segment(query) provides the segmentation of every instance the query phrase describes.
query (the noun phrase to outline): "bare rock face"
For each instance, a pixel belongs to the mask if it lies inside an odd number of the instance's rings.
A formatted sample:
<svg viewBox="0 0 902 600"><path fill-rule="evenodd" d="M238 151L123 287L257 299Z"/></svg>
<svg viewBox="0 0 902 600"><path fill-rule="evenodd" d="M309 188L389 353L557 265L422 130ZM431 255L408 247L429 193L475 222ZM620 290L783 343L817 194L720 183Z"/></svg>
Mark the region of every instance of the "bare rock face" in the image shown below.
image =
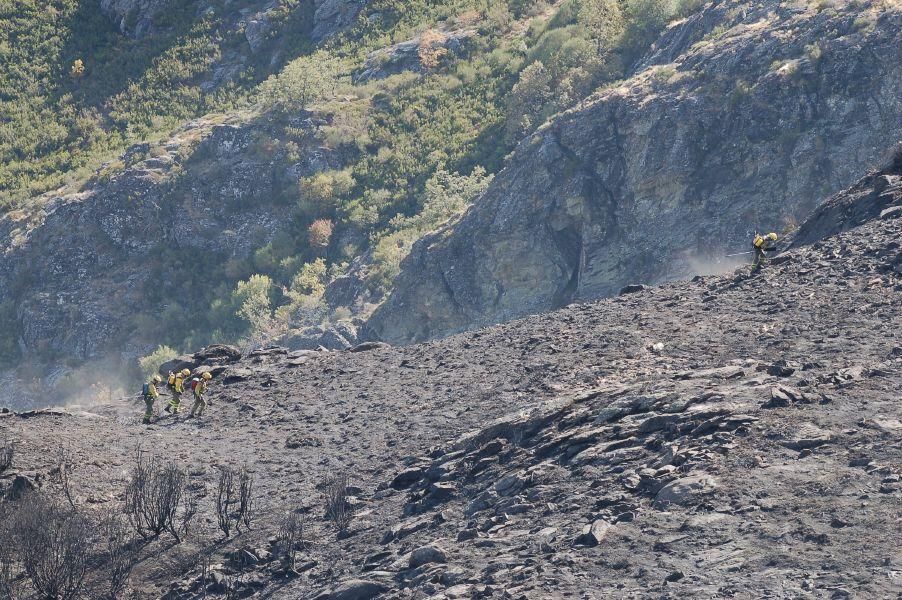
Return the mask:
<svg viewBox="0 0 902 600"><path fill-rule="evenodd" d="M101 9L113 20L123 34L136 38L141 38L153 31L154 23L154 18L159 12L171 4L172 0L100 0Z"/></svg>
<svg viewBox="0 0 902 600"><path fill-rule="evenodd" d="M321 42L335 35L343 29L353 24L360 12L366 4L368 0L315 0L314 26L312 37L314 41Z"/></svg>
<svg viewBox="0 0 902 600"><path fill-rule="evenodd" d="M638 282L653 283L689 275L717 257L746 249L755 228L779 231L810 212L830 191L848 186L894 142L902 126L902 14L899 10L872 11L868 8L818 12L770 0L756 5L739 2L710 3L697 17L673 26L631 79L616 88L604 90L526 138L489 189L457 225L420 239L405 262L394 292L368 323L384 341L396 344L427 339L558 307L576 300L614 295L625 285Z"/></svg>

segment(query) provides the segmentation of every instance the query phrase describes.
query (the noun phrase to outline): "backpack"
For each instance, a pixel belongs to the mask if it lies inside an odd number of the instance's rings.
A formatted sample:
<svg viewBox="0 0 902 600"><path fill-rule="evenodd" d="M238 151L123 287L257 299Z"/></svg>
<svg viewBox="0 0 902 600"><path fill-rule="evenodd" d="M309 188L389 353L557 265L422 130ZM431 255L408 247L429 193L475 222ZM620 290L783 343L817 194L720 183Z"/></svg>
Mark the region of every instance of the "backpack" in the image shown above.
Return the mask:
<svg viewBox="0 0 902 600"><path fill-rule="evenodd" d="M174 387L176 378L175 374L171 371L168 373L167 384L169 387Z"/></svg>
<svg viewBox="0 0 902 600"><path fill-rule="evenodd" d="M142 394L144 398L146 398L150 396L150 384L148 383L144 383L142 387Z"/></svg>
<svg viewBox="0 0 902 600"><path fill-rule="evenodd" d="M196 391L196 389L200 381L198 378L193 378L191 381L190 386L192 391Z"/></svg>

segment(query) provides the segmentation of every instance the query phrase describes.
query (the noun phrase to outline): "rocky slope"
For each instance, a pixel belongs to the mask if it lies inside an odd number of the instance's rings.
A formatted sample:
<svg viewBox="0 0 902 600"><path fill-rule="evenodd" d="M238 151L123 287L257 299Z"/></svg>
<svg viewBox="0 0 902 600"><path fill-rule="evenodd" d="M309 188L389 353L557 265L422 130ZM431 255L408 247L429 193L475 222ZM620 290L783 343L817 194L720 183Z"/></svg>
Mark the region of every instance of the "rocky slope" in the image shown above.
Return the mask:
<svg viewBox="0 0 902 600"><path fill-rule="evenodd" d="M150 427L139 426L141 408L117 405L0 416L0 431L19 442L16 460L1 484L57 493L53 448L65 444L72 456L76 504L92 516L117 511L136 444L188 469L192 487L202 496L200 527L181 545L163 539L144 545L130 584L138 598L223 597L230 586L244 597L362 598L743 597L765 597L892 598L902 592L898 508L902 495L902 416L897 394L902 384L902 214L902 165L896 164L828 201L813 222L824 228L831 206L873 216L857 224L833 222L838 234L787 251L756 275L744 267L728 275L695 278L415 346L393 348L372 344L350 352L259 351L216 371L209 412L202 420L166 417ZM260 513L252 531L221 543L212 511L217 466L248 464L256 474ZM320 483L339 470L350 474L356 516L349 535L339 537L323 517ZM308 517L298 575L285 578L271 538L283 513L296 507ZM204 576L199 566L202 553L212 554L210 571ZM102 583L102 567L92 574L91 585ZM21 597L28 598L23 577L17 579Z"/></svg>
<svg viewBox="0 0 902 600"><path fill-rule="evenodd" d="M165 18L167 12L173 10L174 0L100 0L100 8L119 28L122 33L139 39L154 32L158 21ZM252 51L257 51L272 30L271 16L281 10L295 8L299 3L286 0L250 0L238 3L226 3L226 11L234 13L243 28ZM312 0L314 20L312 35L315 41L320 42L333 36L354 23L358 14L366 4L366 0ZM221 4L207 0L190 0L189 4L193 5L195 14L199 16L214 14L222 8Z"/></svg>
<svg viewBox="0 0 902 600"><path fill-rule="evenodd" d="M0 219L0 297L16 303L20 347L24 356L45 355L64 357L70 366L117 356L132 362L154 347L147 337L164 335L163 327L177 326L166 313L170 303L192 293L190 281L233 260L246 258L290 228L293 205L281 193L304 176L341 165L341 154L322 147L316 136L322 121L310 116L298 120L298 130L304 133L298 162L260 152L255 145L266 124L237 118L219 123L203 120L190 123L164 144L136 146L124 157L129 166L82 193L54 198L40 213L23 222L9 215ZM27 387L15 384L15 374L10 370L0 392L0 400L22 406L29 404ZM134 319L140 310L159 315L160 321L149 325L158 333L138 331L142 324ZM70 371L63 363L47 381L53 385ZM47 250L62 247L64 252Z"/></svg>
<svg viewBox="0 0 902 600"><path fill-rule="evenodd" d="M631 78L602 92L556 119L523 142L488 191L458 224L428 236L415 245L391 296L369 323L380 338L393 344L424 340L561 306L576 300L610 296L626 284L658 282L698 272L718 256L746 249L754 229L779 230L805 216L827 193L848 185L894 141L902 124L902 108L897 91L902 83L902 13L896 3L840 3L826 11L822 5L768 1L753 4L734 0L709 4L695 16L671 26Z"/></svg>

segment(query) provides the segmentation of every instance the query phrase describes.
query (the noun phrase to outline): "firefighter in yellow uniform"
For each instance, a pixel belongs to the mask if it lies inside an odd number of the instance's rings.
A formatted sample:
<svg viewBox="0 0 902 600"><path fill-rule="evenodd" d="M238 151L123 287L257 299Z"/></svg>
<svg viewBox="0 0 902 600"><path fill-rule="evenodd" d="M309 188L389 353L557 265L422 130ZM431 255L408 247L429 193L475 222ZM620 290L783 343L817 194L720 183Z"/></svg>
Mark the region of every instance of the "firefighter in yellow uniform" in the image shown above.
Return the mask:
<svg viewBox="0 0 902 600"><path fill-rule="evenodd" d="M168 384L172 396L169 405L165 408L166 412L170 412L176 415L179 411L181 394L184 392L184 382L190 375L190 370L186 368L175 374L170 373Z"/></svg>
<svg viewBox="0 0 902 600"><path fill-rule="evenodd" d="M153 416L153 407L154 403L159 397L159 393L156 386L162 383L162 378L158 375L154 375L150 381L144 385L143 396L146 406L146 411L143 420L143 424L150 424Z"/></svg>
<svg viewBox="0 0 902 600"><path fill-rule="evenodd" d="M754 237L753 244L755 255L753 266L753 271L759 270L762 266L767 257L765 252L775 250L773 244L778 238L777 234L773 232L763 236L756 232Z"/></svg>
<svg viewBox="0 0 902 600"><path fill-rule="evenodd" d="M207 404L203 396L207 389L208 383L211 380L212 376L210 372L204 372L201 377L192 383L192 389L194 397L194 403L188 417L201 416Z"/></svg>

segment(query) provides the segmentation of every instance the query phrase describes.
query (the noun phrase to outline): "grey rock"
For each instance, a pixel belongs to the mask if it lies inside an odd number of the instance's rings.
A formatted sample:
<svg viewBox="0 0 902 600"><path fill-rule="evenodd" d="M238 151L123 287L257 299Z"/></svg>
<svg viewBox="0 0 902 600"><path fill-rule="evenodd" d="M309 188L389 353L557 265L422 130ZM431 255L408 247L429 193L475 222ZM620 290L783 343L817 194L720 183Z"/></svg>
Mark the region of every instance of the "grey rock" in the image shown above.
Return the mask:
<svg viewBox="0 0 902 600"><path fill-rule="evenodd" d="M648 286L641 284L631 284L623 287L619 290L618 295L622 296L639 292L648 289Z"/></svg>
<svg viewBox="0 0 902 600"><path fill-rule="evenodd" d="M672 481L660 489L655 497L659 505L685 505L693 503L703 496L713 493L717 486L716 480L712 475L703 474L701 475L689 476Z"/></svg>
<svg viewBox="0 0 902 600"><path fill-rule="evenodd" d="M154 31L154 19L159 12L167 8L174 0L100 0L101 9L117 26L121 32L135 38L141 38Z"/></svg>
<svg viewBox="0 0 902 600"><path fill-rule="evenodd" d="M574 541L574 545L593 547L601 543L614 526L607 522L602 520L595 520L594 522L585 526L582 532Z"/></svg>
<svg viewBox="0 0 902 600"><path fill-rule="evenodd" d="M444 550L434 545L428 545L416 549L411 553L409 561L409 568L414 569L426 564L435 563L444 563L448 561Z"/></svg>
<svg viewBox="0 0 902 600"><path fill-rule="evenodd" d="M333 36L354 23L359 13L367 3L367 0L315 0L314 27L311 35L314 41L321 42Z"/></svg>
<svg viewBox="0 0 902 600"><path fill-rule="evenodd" d="M835 440L835 435L831 432L809 423L806 423L794 428L784 437L780 443L787 448L794 450L803 450L815 448L829 443Z"/></svg>
<svg viewBox="0 0 902 600"><path fill-rule="evenodd" d="M364 83L369 81L383 79L391 75L406 71L419 72L423 70L420 58L421 37L417 37L370 53L367 57L366 61L362 68L355 76L355 82ZM442 48L450 57L464 55L477 34L472 28L447 32L440 32L440 39L432 46Z"/></svg>
<svg viewBox="0 0 902 600"><path fill-rule="evenodd" d="M333 327L329 327L320 337L318 341L319 345L328 350L349 350L353 344Z"/></svg>
<svg viewBox="0 0 902 600"><path fill-rule="evenodd" d="M397 490L402 490L408 488L422 479L424 475L424 470L419 467L412 467L404 470L397 474L393 479L390 484L391 487Z"/></svg>
<svg viewBox="0 0 902 600"><path fill-rule="evenodd" d="M390 345L382 342L366 342L359 344L350 349L350 352L368 352L374 350L385 348L390 348Z"/></svg>
<svg viewBox="0 0 902 600"><path fill-rule="evenodd" d="M318 600L372 600L389 589L386 586L378 582L356 579L341 583L327 592L322 593L314 597Z"/></svg>

